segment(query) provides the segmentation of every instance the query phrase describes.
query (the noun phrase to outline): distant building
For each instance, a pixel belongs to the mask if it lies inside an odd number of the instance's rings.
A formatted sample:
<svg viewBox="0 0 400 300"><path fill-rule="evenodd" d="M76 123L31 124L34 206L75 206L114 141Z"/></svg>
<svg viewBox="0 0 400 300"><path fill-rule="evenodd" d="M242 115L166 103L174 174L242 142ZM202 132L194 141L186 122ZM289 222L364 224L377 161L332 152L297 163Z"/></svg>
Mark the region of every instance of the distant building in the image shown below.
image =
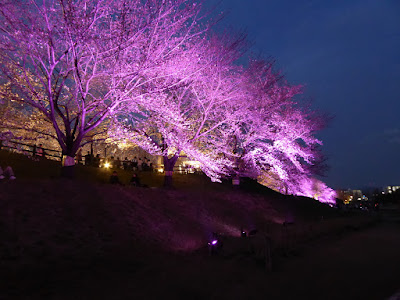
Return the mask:
<svg viewBox="0 0 400 300"><path fill-rule="evenodd" d="M347 190L339 190L337 191L337 195L338 199L341 199L345 204L349 204L352 201L361 201L361 200L365 201L369 199L364 195L363 194L361 190L355 190L349 189Z"/></svg>
<svg viewBox="0 0 400 300"><path fill-rule="evenodd" d="M400 190L400 186L386 186L384 189L384 193L386 194L390 194L396 192L398 190Z"/></svg>

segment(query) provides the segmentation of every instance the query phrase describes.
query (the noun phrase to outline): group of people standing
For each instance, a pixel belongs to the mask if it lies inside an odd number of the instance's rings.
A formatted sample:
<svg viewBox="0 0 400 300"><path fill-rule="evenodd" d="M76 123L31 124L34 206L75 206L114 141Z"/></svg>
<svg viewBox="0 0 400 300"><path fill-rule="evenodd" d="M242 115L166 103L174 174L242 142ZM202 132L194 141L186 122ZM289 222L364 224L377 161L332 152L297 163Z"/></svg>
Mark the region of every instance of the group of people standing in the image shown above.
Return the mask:
<svg viewBox="0 0 400 300"><path fill-rule="evenodd" d="M154 171L153 163L147 157L141 158L137 158L136 156L130 161L127 156L122 162L119 157L115 158L112 156L107 159L102 159L98 153L95 157L88 151L84 158L84 166L90 166L99 167L103 164L108 163L108 167L112 169L118 169L122 168L127 171ZM83 164L83 159L81 149L76 153L76 164Z"/></svg>
<svg viewBox="0 0 400 300"><path fill-rule="evenodd" d="M130 161L126 156L125 159L123 162L123 169L129 171L153 171L153 163L148 158L144 157L143 159L141 158L138 159L136 156Z"/></svg>
<svg viewBox="0 0 400 300"><path fill-rule="evenodd" d="M84 157L84 162L85 166L89 166L100 167L101 162L101 158L99 154L98 154L95 156L91 153L88 151L86 155ZM82 164L82 156L81 149L79 149L77 155L76 154L76 159L78 164Z"/></svg>
<svg viewBox="0 0 400 300"><path fill-rule="evenodd" d="M109 164L109 168L114 169L118 169L122 168L127 171L153 171L153 163L146 157L142 158L138 158L135 156L131 161L126 157L122 162L118 156L115 160L113 156L108 159L103 161L98 153L95 157L89 150L83 158L82 153L82 148L80 148L77 153L75 159L77 164L83 164L83 163L87 166L91 166L100 167L102 162ZM14 172L11 166L6 165L4 168L4 171L0 165L0 180L7 179L12 180L16 179ZM34 160L38 160L42 158L46 158L46 153L44 149L42 144L37 145L39 146L34 145L32 151L32 157ZM130 181L130 185L138 186L142 186L139 179L138 175L134 172ZM116 171L114 171L110 179L110 183L119 183L118 175Z"/></svg>

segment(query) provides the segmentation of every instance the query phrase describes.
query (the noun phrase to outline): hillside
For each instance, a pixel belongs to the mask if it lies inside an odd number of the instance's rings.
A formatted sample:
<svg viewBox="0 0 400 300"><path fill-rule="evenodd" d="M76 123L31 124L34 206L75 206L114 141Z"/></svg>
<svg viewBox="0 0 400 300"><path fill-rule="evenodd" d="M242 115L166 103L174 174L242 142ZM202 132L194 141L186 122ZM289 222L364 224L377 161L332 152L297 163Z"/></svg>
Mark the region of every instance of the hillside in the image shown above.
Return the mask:
<svg viewBox="0 0 400 300"><path fill-rule="evenodd" d="M140 176L148 188L112 185L106 183L110 170L80 167L77 171L77 180L60 179L57 175L57 162L35 162L25 157L3 152L1 158L13 165L17 176L17 181L3 181L0 186L0 258L2 282L0 286L16 295L21 292L15 287L21 279L25 286L32 284L32 274L40 274L45 277L52 273L90 269L99 264L109 266L108 271L113 265L143 269L144 274L158 271L159 264L171 263L183 268L197 261L202 264L216 259L208 256L207 245L214 232L239 238L242 230L248 232L255 229L270 236L273 242L274 269L279 268L279 263L289 251L296 253L296 247L322 236L340 233L372 222L371 217L363 215L346 215L335 209L309 198L285 196L252 182L244 183L240 190L233 189L228 183L216 184L201 175L176 175L174 189L161 189L162 175L143 172ZM245 255L242 259L251 261L241 266L257 273L265 271L257 262ZM119 170L123 182L128 182L129 174ZM289 227L282 225L286 221L295 222ZM37 297L42 290L35 285L37 289L34 293Z"/></svg>

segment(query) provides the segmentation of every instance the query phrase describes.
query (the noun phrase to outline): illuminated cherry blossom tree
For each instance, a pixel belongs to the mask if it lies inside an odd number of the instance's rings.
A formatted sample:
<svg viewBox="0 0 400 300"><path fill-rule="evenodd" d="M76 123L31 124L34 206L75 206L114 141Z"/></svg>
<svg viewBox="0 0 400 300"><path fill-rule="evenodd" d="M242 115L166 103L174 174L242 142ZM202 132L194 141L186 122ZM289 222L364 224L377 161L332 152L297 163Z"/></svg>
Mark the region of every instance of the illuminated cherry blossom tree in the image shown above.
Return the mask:
<svg viewBox="0 0 400 300"><path fill-rule="evenodd" d="M131 140L152 154L163 155L167 186L171 183L174 164L182 151L190 158L199 161L202 169L213 181L220 181L221 177L236 175L257 178L268 174L279 179L286 192L299 194L295 187L308 176L312 175L311 168L318 159L317 145L321 143L313 134L323 126L322 118L293 101L297 95L301 93L301 87L289 85L280 74L273 71L274 63L257 60L251 61L248 68L238 67L234 63L241 53L242 39L211 38L199 44L198 61L188 60L192 75L189 80L179 80L179 84L160 93L142 97L137 110L132 110L132 106L127 105L124 110L115 114L114 124L110 134L116 139Z"/></svg>
<svg viewBox="0 0 400 300"><path fill-rule="evenodd" d="M315 133L324 127L326 120L326 116L319 114L300 102L294 101L301 92L301 87L289 85L278 72L274 72L274 63L260 60L255 60L250 63L246 73L248 80L245 84L248 96L238 112L239 116L236 129L233 134L235 142L234 151L237 155L237 162L234 170L238 175L261 179L265 182L272 181L274 185L279 181L279 190L284 193L309 196L316 194L321 195L321 199L332 199L333 191L328 188L318 188L319 192L313 192L310 188L315 186L313 176L316 172L316 166L320 164L322 158L319 146L323 143L315 137Z"/></svg>
<svg viewBox="0 0 400 300"><path fill-rule="evenodd" d="M184 66L186 52L189 52L186 42L202 34L203 30L198 23L200 6L190 1L180 0L163 1L83 0L79 1L67 0L2 0L0 4L0 55L3 62L0 68L0 81L7 89L1 89L1 95L11 100L21 102L38 110L52 123L58 143L66 157L66 165L73 165L73 158L83 139L124 103L128 100L133 107L137 99L165 90L170 84L169 78L174 78L182 72L190 73Z"/></svg>
<svg viewBox="0 0 400 300"><path fill-rule="evenodd" d="M228 175L233 160L231 150L226 141L229 137L229 129L230 123L235 122L235 105L239 104L238 98L245 97L239 83L241 79L241 67L236 66L232 63L239 57L246 43L243 35L230 36L224 35L211 37L205 40L199 41L193 49L197 49L185 63L192 75L186 79L176 79L179 83L161 93L142 97L140 104L141 110L132 111L132 106L127 105L126 110L116 113L115 125L109 134L116 138L131 140L152 154L162 155L164 160L165 178L166 185L171 185L173 168L182 150L190 158L200 162L202 170L214 181L219 181L222 175Z"/></svg>
<svg viewBox="0 0 400 300"><path fill-rule="evenodd" d="M239 66L236 61L241 57L246 44L244 36L230 34L211 35L209 26L200 15L201 5L189 0L148 1L132 0L0 0L0 95L9 101L21 103L28 116L39 112L52 127L48 134L56 138L66 158L65 166L73 165L75 153L84 142L91 139L94 133L102 124L108 126L108 135L115 141L129 140L151 153L163 156L167 186L171 184L173 167L182 151L189 157L200 162L202 170L214 181L220 181L222 177L239 175L251 177L268 176L279 179L287 193L310 194L301 188L311 184L312 167L319 161L318 146L322 143L314 135L323 126L322 118L295 101L301 92L301 87L288 84L280 74L274 71L274 63L252 59L247 67ZM38 131L39 125L31 128Z"/></svg>

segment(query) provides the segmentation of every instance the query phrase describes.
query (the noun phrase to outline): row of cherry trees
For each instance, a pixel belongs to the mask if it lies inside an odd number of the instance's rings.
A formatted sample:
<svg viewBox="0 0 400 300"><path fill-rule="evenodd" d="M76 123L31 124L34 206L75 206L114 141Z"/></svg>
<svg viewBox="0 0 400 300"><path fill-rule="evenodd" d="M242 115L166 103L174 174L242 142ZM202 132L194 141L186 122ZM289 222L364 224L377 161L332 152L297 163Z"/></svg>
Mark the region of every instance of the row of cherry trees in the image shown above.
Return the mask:
<svg viewBox="0 0 400 300"><path fill-rule="evenodd" d="M0 49L2 88L0 94L9 101L22 102L34 111L39 111L52 125L61 148L66 156L73 157L86 136L106 120L112 112L119 109L127 102L134 103L140 98L166 89L181 71L186 71L182 54L186 41L200 35L204 29L197 25L199 10L194 3L188 4L184 0L168 1L111 1L85 0L81 1L61 0L26 1L22 0L2 0L0 7L1 18L0 33Z"/></svg>
<svg viewBox="0 0 400 300"><path fill-rule="evenodd" d="M174 164L182 151L191 158L200 162L202 170L215 182L226 176L241 176L278 178L285 186L287 193L306 194L299 189L312 174L312 168L320 159L318 147L321 143L313 134L323 126L322 118L293 100L301 91L301 87L288 84L280 74L274 71L273 62L251 59L246 67L236 64L246 48L246 37L229 33L217 34L212 32L211 20L204 17L201 3L189 0L147 1L129 0L0 0L0 58L1 94L4 100L23 104L27 115L40 113L52 127L52 132L67 158L67 166L73 163L73 157L86 138L106 122L109 136L113 141L131 141L153 154L163 155L167 183L171 183Z"/></svg>

